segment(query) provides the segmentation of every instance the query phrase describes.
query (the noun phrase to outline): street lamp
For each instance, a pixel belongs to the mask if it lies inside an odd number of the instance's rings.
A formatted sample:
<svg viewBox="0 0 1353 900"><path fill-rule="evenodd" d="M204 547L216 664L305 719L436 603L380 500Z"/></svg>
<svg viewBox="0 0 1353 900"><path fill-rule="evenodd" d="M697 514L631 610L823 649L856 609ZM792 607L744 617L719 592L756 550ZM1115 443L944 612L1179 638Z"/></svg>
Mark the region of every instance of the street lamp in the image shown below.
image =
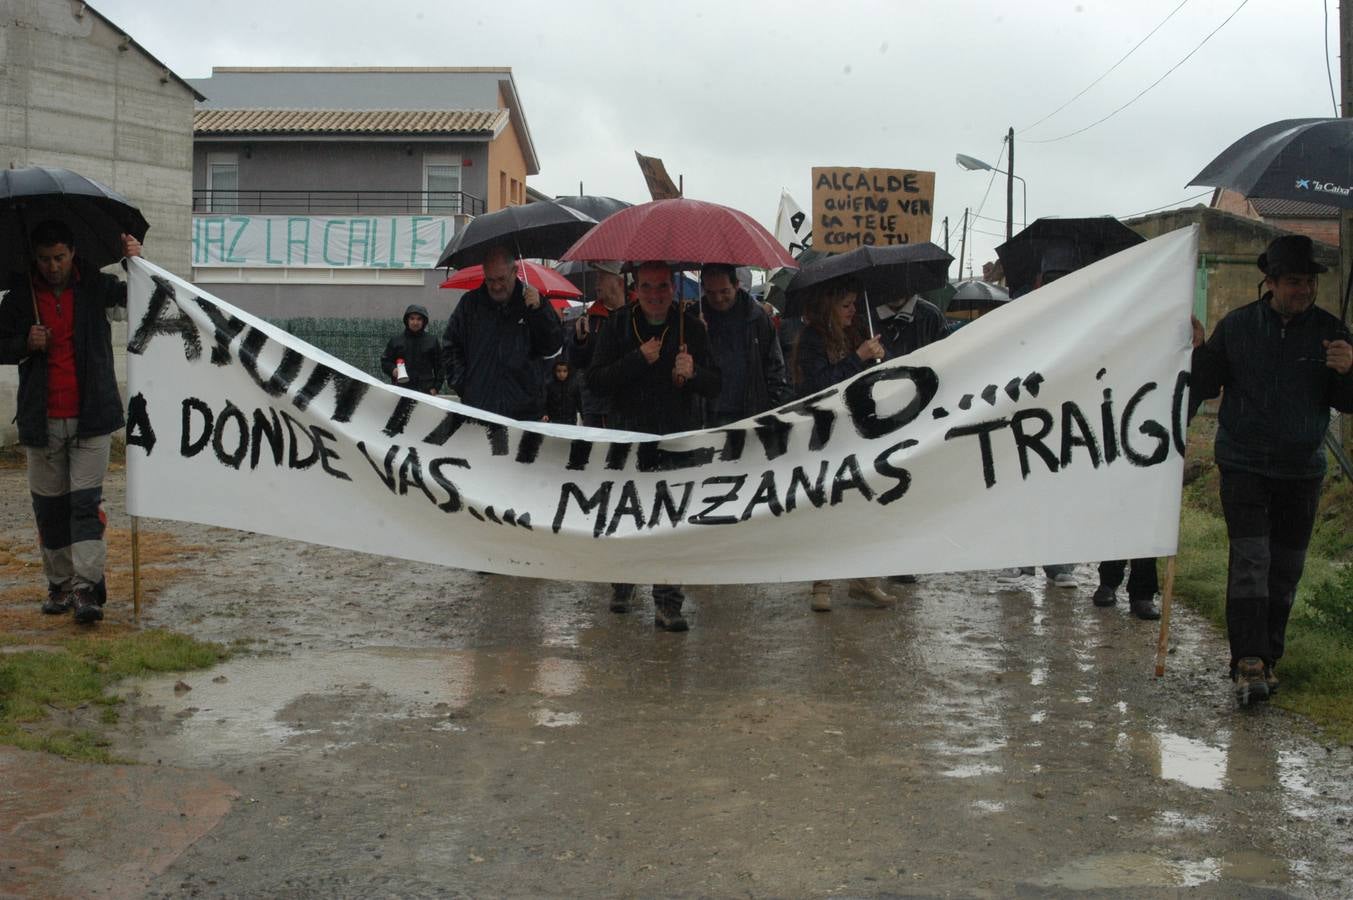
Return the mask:
<svg viewBox="0 0 1353 900"><path fill-rule="evenodd" d="M975 171L985 170L1007 175L1008 181L1012 191L1013 183L1010 179L1019 180L1021 184L1023 208L1023 222L1027 227L1027 184L1023 178L1010 172L1002 170L974 157L963 154L956 154L956 163L965 169ZM1008 204L1007 213L1007 241L1013 234L1013 218L1012 209Z"/></svg>

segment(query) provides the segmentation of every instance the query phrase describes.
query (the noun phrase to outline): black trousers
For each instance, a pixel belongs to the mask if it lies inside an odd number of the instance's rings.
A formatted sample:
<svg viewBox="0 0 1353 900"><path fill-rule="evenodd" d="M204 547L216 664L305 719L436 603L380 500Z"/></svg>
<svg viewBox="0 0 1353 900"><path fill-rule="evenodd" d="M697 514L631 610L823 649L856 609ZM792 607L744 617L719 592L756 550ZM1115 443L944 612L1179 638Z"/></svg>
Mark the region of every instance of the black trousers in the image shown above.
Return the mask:
<svg viewBox="0 0 1353 900"><path fill-rule="evenodd" d="M1129 600L1151 600L1159 590L1156 558L1132 558L1130 571L1127 578L1127 587ZM1114 560L1101 562L1098 568L1100 586L1115 590L1123 583L1125 571L1128 571L1129 560Z"/></svg>
<svg viewBox="0 0 1353 900"><path fill-rule="evenodd" d="M1283 656L1287 622L1294 602L1317 509L1322 477L1303 479L1275 479L1246 472L1222 468L1220 495L1228 531L1229 555L1226 614L1233 669L1238 659L1257 656L1270 666Z"/></svg>

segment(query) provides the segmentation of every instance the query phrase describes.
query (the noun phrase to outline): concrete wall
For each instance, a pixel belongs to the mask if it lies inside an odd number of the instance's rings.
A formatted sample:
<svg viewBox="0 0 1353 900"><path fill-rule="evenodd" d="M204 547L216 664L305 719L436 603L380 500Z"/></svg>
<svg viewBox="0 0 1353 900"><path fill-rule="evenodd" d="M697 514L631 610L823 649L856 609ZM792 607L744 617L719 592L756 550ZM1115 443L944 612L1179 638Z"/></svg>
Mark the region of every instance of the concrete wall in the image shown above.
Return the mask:
<svg viewBox="0 0 1353 900"><path fill-rule="evenodd" d="M1175 210L1127 221L1127 225L1149 239L1187 225L1201 225L1199 253L1206 270L1208 331L1228 311L1256 300L1263 275L1257 267L1257 258L1274 238L1288 232L1274 226L1220 210L1199 205L1188 209ZM1338 247L1316 243L1316 258L1330 268L1330 273L1319 278L1317 305L1338 315L1341 279Z"/></svg>
<svg viewBox="0 0 1353 900"><path fill-rule="evenodd" d="M46 165L67 168L101 181L136 204L151 226L145 242L145 256L185 278L191 273L191 180L193 93L96 15L71 0L0 0L0 167ZM17 437L14 425L17 367L0 365L0 446L12 444ZM114 324L114 349L126 345L125 323ZM126 371L118 348L118 372Z"/></svg>
<svg viewBox="0 0 1353 900"><path fill-rule="evenodd" d="M193 96L187 88L134 46L124 44L122 34L72 0L0 0L0 166L52 165L71 169L100 181L128 197L141 210L151 227L146 240L146 256L183 277L190 272L190 223Z"/></svg>

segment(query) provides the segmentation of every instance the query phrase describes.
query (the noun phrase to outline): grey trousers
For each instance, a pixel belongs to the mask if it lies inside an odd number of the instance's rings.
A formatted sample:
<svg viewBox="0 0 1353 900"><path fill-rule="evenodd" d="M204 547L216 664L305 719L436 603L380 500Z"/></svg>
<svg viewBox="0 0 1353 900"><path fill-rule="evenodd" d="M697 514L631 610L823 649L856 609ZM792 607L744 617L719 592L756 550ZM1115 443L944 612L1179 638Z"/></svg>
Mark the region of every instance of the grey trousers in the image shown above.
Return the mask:
<svg viewBox="0 0 1353 900"><path fill-rule="evenodd" d="M48 445L44 448L26 447L27 472L45 573L50 587L68 591L84 589L101 590L106 556L104 537L105 522L101 507L103 482L108 466L112 435L80 438L76 436L78 419L48 419Z"/></svg>

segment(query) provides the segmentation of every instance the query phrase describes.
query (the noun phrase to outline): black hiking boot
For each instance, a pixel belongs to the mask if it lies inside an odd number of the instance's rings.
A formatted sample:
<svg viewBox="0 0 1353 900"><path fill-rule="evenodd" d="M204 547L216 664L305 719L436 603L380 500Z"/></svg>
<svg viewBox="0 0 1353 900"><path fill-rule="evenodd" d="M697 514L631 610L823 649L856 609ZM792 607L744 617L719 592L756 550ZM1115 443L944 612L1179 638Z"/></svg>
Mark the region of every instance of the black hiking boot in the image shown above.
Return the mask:
<svg viewBox="0 0 1353 900"><path fill-rule="evenodd" d="M42 613L50 615L60 615L71 611L74 605L71 594L59 588L49 585L48 597L41 606Z"/></svg>
<svg viewBox="0 0 1353 900"><path fill-rule="evenodd" d="M609 607L611 612L621 614L630 612L635 592L635 584L620 584L612 584L613 592Z"/></svg>
<svg viewBox="0 0 1353 900"><path fill-rule="evenodd" d="M1154 602L1154 596L1141 598L1130 598L1130 614L1138 619L1151 621L1161 619L1161 614Z"/></svg>
<svg viewBox="0 0 1353 900"><path fill-rule="evenodd" d="M671 632L686 632L689 628L688 622L683 616L679 605L664 604L655 606L654 625L659 629Z"/></svg>
<svg viewBox="0 0 1353 900"><path fill-rule="evenodd" d="M1117 598L1115 589L1102 585L1097 587L1092 596L1092 601L1095 606L1107 608L1116 605Z"/></svg>
<svg viewBox="0 0 1353 900"><path fill-rule="evenodd" d="M103 612L93 591L88 588L77 589L72 595L75 621L80 624L93 624L103 619Z"/></svg>

